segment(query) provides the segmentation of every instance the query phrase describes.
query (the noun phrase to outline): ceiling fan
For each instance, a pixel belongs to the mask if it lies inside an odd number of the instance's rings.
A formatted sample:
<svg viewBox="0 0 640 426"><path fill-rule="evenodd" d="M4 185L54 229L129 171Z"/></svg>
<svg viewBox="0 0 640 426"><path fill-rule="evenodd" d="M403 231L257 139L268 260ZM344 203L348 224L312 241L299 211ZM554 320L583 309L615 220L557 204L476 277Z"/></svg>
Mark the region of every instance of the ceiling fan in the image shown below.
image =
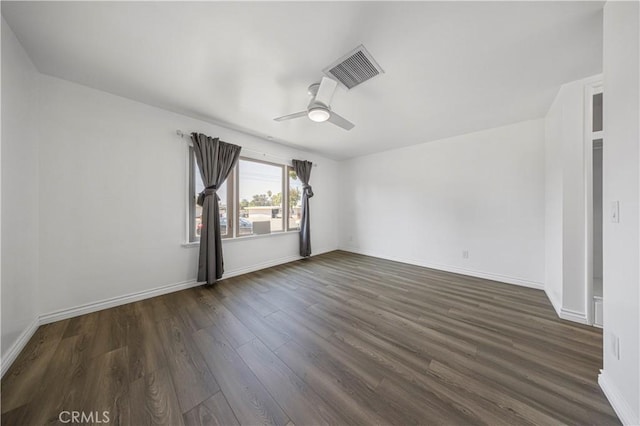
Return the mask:
<svg viewBox="0 0 640 426"><path fill-rule="evenodd" d="M311 97L311 101L308 105L307 110L279 117L274 119L276 121L283 121L307 116L311 120L315 122L322 122L327 121L346 130L351 130L355 125L331 110L331 101L337 85L336 81L327 77L323 77L320 83L315 83L309 86L308 93Z"/></svg>

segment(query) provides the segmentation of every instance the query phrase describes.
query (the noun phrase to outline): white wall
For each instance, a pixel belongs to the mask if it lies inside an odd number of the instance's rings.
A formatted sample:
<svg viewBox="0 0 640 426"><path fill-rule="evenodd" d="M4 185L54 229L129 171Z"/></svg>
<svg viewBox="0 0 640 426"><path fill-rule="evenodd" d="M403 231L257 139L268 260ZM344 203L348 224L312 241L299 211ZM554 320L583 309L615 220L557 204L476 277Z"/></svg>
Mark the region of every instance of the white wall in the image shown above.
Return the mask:
<svg viewBox="0 0 640 426"><path fill-rule="evenodd" d="M17 354L13 351L18 340L28 332L38 314L37 306L38 252L37 248L38 234L38 154L36 124L36 111L37 81L36 70L6 22L2 18L2 144L1 171L2 241L1 272L2 294L2 323L1 336L3 371L8 360Z"/></svg>
<svg viewBox="0 0 640 426"><path fill-rule="evenodd" d="M567 84L561 88L559 96L562 102L562 139L563 191L563 273L562 310L566 313L575 315L586 322L586 286L585 282L586 262L585 252L586 242L585 234L586 212L585 208L586 204L585 177L584 93L585 81L581 80Z"/></svg>
<svg viewBox="0 0 640 426"><path fill-rule="evenodd" d="M560 314L562 303L563 259L563 175L562 134L563 124L562 115L563 105L561 98L557 96L551 106L545 119L545 281L545 292L556 310Z"/></svg>
<svg viewBox="0 0 640 426"><path fill-rule="evenodd" d="M563 318L588 324L587 278L586 197L586 153L585 126L588 124L585 119L585 89L601 79L600 75L564 84L560 89L545 118L545 261L546 265L545 282L545 291L559 315Z"/></svg>
<svg viewBox="0 0 640 426"><path fill-rule="evenodd" d="M202 132L244 147L287 159L297 157L311 160L320 164L312 171L311 182L316 196L311 199L312 245L314 253L336 249L337 163L328 159L302 152L200 121L41 74L40 153L40 203L39 216L41 300L38 312L46 314L132 293L144 292L163 286L195 280L198 249L181 247L186 239L187 144L175 134L176 129ZM224 242L226 276L295 259L298 252L298 233Z"/></svg>
<svg viewBox="0 0 640 426"><path fill-rule="evenodd" d="M638 2L607 2L604 9L604 58L603 62L604 118L604 131L603 170L604 174L603 197L605 216L603 225L604 263L604 367L599 382L617 413L626 424L640 424L640 216L639 211L640 189L640 82L640 8ZM608 214L611 204L614 200L619 202L619 223L612 223ZM613 345L616 335L619 339L620 357L614 356Z"/></svg>
<svg viewBox="0 0 640 426"><path fill-rule="evenodd" d="M544 120L534 120L344 161L341 165L342 183L340 229L340 245L343 249L430 267L542 288L544 280ZM463 259L463 250L469 250L469 259Z"/></svg>

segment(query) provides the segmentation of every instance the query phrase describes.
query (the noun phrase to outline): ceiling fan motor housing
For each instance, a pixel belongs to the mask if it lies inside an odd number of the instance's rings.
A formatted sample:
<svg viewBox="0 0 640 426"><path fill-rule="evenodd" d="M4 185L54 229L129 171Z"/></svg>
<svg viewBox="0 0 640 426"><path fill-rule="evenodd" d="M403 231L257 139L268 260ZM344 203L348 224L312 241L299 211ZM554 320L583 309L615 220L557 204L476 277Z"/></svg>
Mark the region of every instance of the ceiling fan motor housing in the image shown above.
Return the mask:
<svg viewBox="0 0 640 426"><path fill-rule="evenodd" d="M320 84L319 82L311 84L308 88L308 92L309 96L315 97L317 94Z"/></svg>

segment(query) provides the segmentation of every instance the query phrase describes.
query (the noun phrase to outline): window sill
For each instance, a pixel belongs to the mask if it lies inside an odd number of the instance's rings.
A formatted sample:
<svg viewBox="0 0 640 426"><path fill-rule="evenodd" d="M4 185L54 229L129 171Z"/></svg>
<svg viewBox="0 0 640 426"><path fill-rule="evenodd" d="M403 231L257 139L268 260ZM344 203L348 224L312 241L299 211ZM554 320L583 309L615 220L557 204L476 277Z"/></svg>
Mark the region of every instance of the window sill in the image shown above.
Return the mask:
<svg viewBox="0 0 640 426"><path fill-rule="evenodd" d="M288 231L284 231L276 232L268 234L258 235L243 236L234 238L223 238L221 242L231 242L246 241L267 238L280 236L284 235L299 234L300 230L292 230ZM182 247L187 248L199 247L200 243L199 241L190 242L181 244Z"/></svg>

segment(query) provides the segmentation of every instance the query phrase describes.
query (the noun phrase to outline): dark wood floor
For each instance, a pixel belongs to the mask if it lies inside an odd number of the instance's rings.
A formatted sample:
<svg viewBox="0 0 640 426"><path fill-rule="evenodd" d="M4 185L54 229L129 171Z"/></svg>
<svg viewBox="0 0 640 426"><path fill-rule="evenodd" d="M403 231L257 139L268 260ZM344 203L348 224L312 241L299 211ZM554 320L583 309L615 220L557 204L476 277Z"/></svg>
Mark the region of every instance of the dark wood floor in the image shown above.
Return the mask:
<svg viewBox="0 0 640 426"><path fill-rule="evenodd" d="M601 330L558 320L544 292L342 252L331 253L222 281L214 286L195 288L59 322L40 327L2 381L2 425L56 424L60 411L108 412L110 424L138 425L157 424L283 425L350 424L491 424L620 424L595 381L601 365Z"/></svg>

